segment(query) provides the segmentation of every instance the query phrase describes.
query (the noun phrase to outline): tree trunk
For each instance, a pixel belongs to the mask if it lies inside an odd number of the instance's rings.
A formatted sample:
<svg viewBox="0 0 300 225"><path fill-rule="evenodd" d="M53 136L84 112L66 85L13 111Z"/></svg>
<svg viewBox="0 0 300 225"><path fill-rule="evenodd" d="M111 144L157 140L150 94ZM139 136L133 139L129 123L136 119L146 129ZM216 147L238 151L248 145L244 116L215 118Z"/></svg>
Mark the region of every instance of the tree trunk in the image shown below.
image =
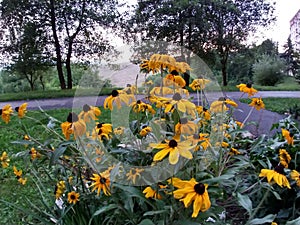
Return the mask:
<svg viewBox="0 0 300 225"><path fill-rule="evenodd" d="M227 62L222 62L222 74L223 86L227 86L228 82L227 84L227 64L226 66Z"/></svg>
<svg viewBox="0 0 300 225"><path fill-rule="evenodd" d="M55 9L54 0L50 0L50 4L51 10L50 9L51 19L51 24L53 35L55 48L56 54L56 66L58 74L60 85L61 89L66 89L66 85L63 73L63 65L62 61L61 50L59 40L57 34L56 28L56 24Z"/></svg>
<svg viewBox="0 0 300 225"><path fill-rule="evenodd" d="M68 89L72 89L72 83L73 85L72 77L71 64L71 60L72 50L73 40L70 40L68 46L68 51L66 60L66 64L67 78L67 87Z"/></svg>

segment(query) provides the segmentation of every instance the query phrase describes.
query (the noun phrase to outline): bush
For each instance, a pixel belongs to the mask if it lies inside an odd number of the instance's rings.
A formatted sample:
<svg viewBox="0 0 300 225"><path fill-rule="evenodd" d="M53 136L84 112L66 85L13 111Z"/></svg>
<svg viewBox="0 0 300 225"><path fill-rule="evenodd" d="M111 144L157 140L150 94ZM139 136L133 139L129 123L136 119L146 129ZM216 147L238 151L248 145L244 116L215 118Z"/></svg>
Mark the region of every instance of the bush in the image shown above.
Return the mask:
<svg viewBox="0 0 300 225"><path fill-rule="evenodd" d="M284 62L277 57L264 55L258 62L253 65L254 73L254 82L257 84L265 86L273 86L282 80L283 76L284 66L285 68Z"/></svg>

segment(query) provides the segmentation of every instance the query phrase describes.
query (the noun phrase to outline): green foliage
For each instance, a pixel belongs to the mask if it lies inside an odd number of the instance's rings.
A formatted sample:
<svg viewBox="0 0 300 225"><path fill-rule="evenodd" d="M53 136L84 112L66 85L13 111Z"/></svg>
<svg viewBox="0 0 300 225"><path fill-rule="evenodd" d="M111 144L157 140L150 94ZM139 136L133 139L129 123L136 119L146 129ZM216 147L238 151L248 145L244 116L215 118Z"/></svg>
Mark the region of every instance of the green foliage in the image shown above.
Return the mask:
<svg viewBox="0 0 300 225"><path fill-rule="evenodd" d="M261 85L268 86L273 86L279 82L283 79L283 73L285 66L283 62L283 61L276 57L271 56L263 55L259 61L253 65L254 77L254 83Z"/></svg>

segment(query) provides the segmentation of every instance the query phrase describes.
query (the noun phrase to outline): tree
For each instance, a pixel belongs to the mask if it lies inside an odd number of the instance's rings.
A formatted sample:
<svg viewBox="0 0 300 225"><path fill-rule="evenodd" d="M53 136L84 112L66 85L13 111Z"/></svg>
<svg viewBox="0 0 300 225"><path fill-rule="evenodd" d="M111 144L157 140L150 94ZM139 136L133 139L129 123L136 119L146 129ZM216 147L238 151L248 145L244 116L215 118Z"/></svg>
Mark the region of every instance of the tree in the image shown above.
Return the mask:
<svg viewBox="0 0 300 225"><path fill-rule="evenodd" d="M298 73L300 68L300 57L298 52L294 50L294 46L293 45L290 37L288 37L287 42L284 46L284 51L281 55L281 59L282 57L285 61L287 66L286 73L287 71L287 75L297 76Z"/></svg>
<svg viewBox="0 0 300 225"><path fill-rule="evenodd" d="M168 0L144 1L140 0L137 5L135 14L130 21L131 32L140 34L142 40L162 40L171 41L189 49L197 54L201 57L211 51L217 51L220 60L223 80L223 85L227 86L227 66L229 53L238 49L250 33L255 31L258 26L266 26L273 21L273 5L262 0L188 0L174 1Z"/></svg>
<svg viewBox="0 0 300 225"><path fill-rule="evenodd" d="M72 88L72 80L71 61L76 59L78 61L86 61L86 55L94 59L98 59L107 51L111 48L108 41L104 37L104 29L116 29L118 14L117 7L118 5L116 0L107 0L103 1L97 0L72 0L68 1L48 0L3 0L1 3L1 12L2 28L9 32L9 46L13 46L19 37L18 33L24 29L24 25L29 21L36 23L38 28L43 28L43 33L41 37L46 42L45 49L50 52L55 52L55 55L52 56L56 64L61 89ZM65 78L63 72L63 65L66 65L67 77L67 86L65 83Z"/></svg>

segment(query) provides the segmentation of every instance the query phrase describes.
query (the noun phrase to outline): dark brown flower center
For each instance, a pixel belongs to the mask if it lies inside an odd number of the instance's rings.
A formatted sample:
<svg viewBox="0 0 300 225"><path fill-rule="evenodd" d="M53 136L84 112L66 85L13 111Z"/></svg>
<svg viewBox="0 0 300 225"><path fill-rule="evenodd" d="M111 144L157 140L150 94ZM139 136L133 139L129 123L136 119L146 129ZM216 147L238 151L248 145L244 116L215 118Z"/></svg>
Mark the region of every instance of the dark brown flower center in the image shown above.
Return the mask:
<svg viewBox="0 0 300 225"><path fill-rule="evenodd" d="M83 107L83 111L86 112L87 112L92 109L91 108L89 105L85 104Z"/></svg>
<svg viewBox="0 0 300 225"><path fill-rule="evenodd" d="M2 115L2 109L0 109L0 115Z"/></svg>
<svg viewBox="0 0 300 225"><path fill-rule="evenodd" d="M225 97L221 97L217 100L220 101L225 101L227 99Z"/></svg>
<svg viewBox="0 0 300 225"><path fill-rule="evenodd" d="M180 118L179 123L182 124L187 124L188 123L188 119L186 118Z"/></svg>
<svg viewBox="0 0 300 225"><path fill-rule="evenodd" d="M197 183L194 187L195 192L200 195L202 195L205 191L205 185L201 183Z"/></svg>
<svg viewBox="0 0 300 225"><path fill-rule="evenodd" d="M178 71L174 70L172 70L170 74L175 75L179 75Z"/></svg>
<svg viewBox="0 0 300 225"><path fill-rule="evenodd" d="M140 104L141 104L141 100L139 100L135 103Z"/></svg>
<svg viewBox="0 0 300 225"><path fill-rule="evenodd" d="M274 170L278 173L279 173L283 175L285 175L284 172L284 166L280 164L276 166Z"/></svg>
<svg viewBox="0 0 300 225"><path fill-rule="evenodd" d="M205 113L208 109L204 107L203 106L203 110Z"/></svg>
<svg viewBox="0 0 300 225"><path fill-rule="evenodd" d="M119 93L117 90L113 90L111 94L113 98L114 97L116 97L120 94Z"/></svg>
<svg viewBox="0 0 300 225"><path fill-rule="evenodd" d="M181 95L179 93L175 93L173 96L173 100L178 101L182 99Z"/></svg>
<svg viewBox="0 0 300 225"><path fill-rule="evenodd" d="M70 112L67 118L67 120L69 123L76 122L79 120L78 115L76 113L72 112L73 113Z"/></svg>
<svg viewBox="0 0 300 225"><path fill-rule="evenodd" d="M170 139L169 145L168 143L169 147L174 148L178 146L176 145L178 145L176 140L172 139L171 141Z"/></svg>
<svg viewBox="0 0 300 225"><path fill-rule="evenodd" d="M294 135L294 133L293 132L289 132L289 135L292 139Z"/></svg>
<svg viewBox="0 0 300 225"><path fill-rule="evenodd" d="M252 88L252 84L251 83L247 83L246 86L248 88Z"/></svg>
<svg viewBox="0 0 300 225"><path fill-rule="evenodd" d="M197 139L195 140L199 139L199 135L198 134L194 134L193 137L193 139Z"/></svg>
<svg viewBox="0 0 300 225"><path fill-rule="evenodd" d="M103 127L103 123L98 123L97 125L97 129L98 127L99 129Z"/></svg>
<svg viewBox="0 0 300 225"><path fill-rule="evenodd" d="M69 197L73 200L77 199L75 198L77 197L73 194Z"/></svg>
<svg viewBox="0 0 300 225"><path fill-rule="evenodd" d="M106 178L102 177L100 179L100 183L103 184L107 183L106 182Z"/></svg>
<svg viewBox="0 0 300 225"><path fill-rule="evenodd" d="M19 112L19 107L16 107L15 110L17 112Z"/></svg>

